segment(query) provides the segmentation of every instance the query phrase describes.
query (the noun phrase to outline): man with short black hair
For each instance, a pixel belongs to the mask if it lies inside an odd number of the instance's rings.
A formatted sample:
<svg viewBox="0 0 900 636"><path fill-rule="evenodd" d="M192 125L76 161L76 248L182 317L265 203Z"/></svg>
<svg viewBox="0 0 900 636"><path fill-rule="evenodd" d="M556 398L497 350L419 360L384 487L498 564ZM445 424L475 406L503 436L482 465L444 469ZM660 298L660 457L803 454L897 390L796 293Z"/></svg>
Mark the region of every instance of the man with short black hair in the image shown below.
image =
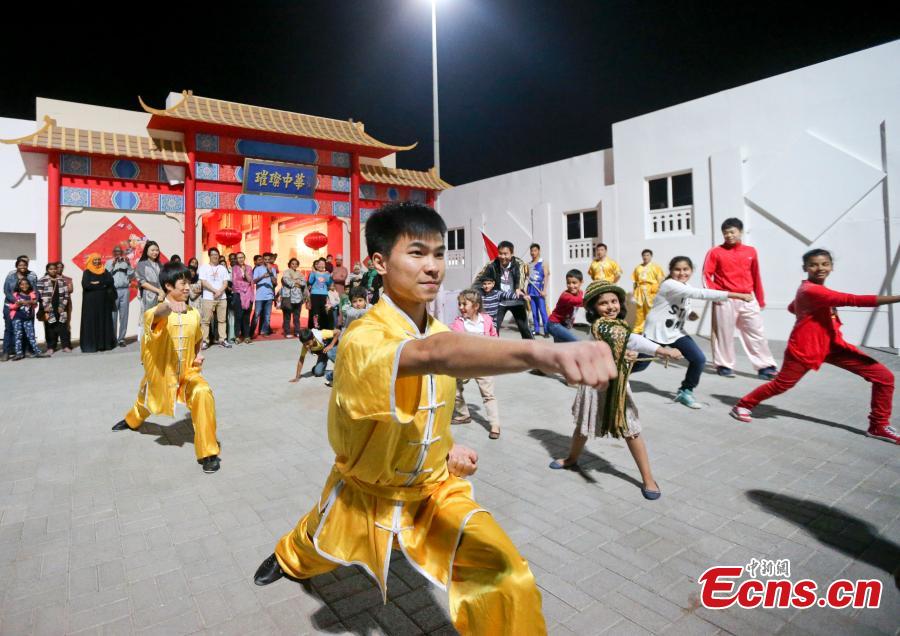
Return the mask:
<svg viewBox="0 0 900 636"><path fill-rule="evenodd" d="M593 281L604 281L616 285L622 274L622 269L618 263L608 256L608 246L604 243L598 243L595 247L595 257L589 266L588 274Z"/></svg>
<svg viewBox="0 0 900 636"><path fill-rule="evenodd" d="M200 352L202 339L199 313L188 304L190 279L189 269L180 263L168 263L160 270L159 283L166 296L157 306L147 310L142 317L141 360L144 372L136 401L125 417L112 427L112 431L138 430L151 414L161 414L173 417L178 401L186 405L190 413L194 431L195 454L205 473L215 473L220 467L219 455L220 449L216 435L216 414L213 394L201 371L205 356Z"/></svg>
<svg viewBox="0 0 900 636"><path fill-rule="evenodd" d="M227 284L230 279L226 267L220 263L220 253L216 247L208 249L209 263L201 265L198 269L198 276L203 290L201 298L201 313L202 349L207 349L209 345L210 324L213 314L215 314L218 328L217 337L224 348L231 348L231 344L228 339L226 322L227 316L227 300L226 296Z"/></svg>
<svg viewBox="0 0 900 636"><path fill-rule="evenodd" d="M476 277L474 283L474 287L481 289L483 280L490 279L494 281L495 288L500 290L501 294L515 293L518 297L512 300L501 300L497 316L496 326L499 331L507 312L512 314L522 338L530 340L534 338L528 324L528 315L530 307L526 299L528 295L526 289L529 278L528 266L520 259L513 255L514 245L509 241L503 240L498 245L498 257L486 265Z"/></svg>
<svg viewBox="0 0 900 636"><path fill-rule="evenodd" d="M341 340L328 412L328 434L336 459L322 494L305 517L276 544L275 552L261 563L253 579L257 585L267 585L286 575L303 580L352 563L360 566L376 581L385 601L392 550L398 548L413 567L448 592L451 622L459 633L522 636L546 635L539 591L527 563L495 519L473 499L472 484L464 478L477 472L478 455L473 450L454 444L450 425L456 386L455 378L520 372L532 368L563 375L567 381L602 387L616 374L608 345L596 341L565 344L485 338L453 332L427 313L426 305L436 297L445 273L445 223L433 209L419 204L389 204L373 214L366 223L366 244L374 266L383 279L384 291L380 302L354 323Z"/></svg>

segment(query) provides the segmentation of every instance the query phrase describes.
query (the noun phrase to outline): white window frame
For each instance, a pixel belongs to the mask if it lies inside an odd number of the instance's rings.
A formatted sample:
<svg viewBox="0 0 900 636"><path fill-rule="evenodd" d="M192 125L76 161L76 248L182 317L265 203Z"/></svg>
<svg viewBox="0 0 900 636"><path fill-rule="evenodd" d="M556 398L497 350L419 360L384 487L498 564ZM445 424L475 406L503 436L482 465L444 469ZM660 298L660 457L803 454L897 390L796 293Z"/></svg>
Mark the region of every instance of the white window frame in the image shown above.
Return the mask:
<svg viewBox="0 0 900 636"><path fill-rule="evenodd" d="M564 212L562 216L562 236L566 237L564 241L564 263L575 263L589 261L593 258L595 246L602 241L602 213L599 205L595 208L589 208ZM597 237L584 237L584 213L595 212L597 216ZM575 214L579 214L580 232L581 238L568 240L568 217Z"/></svg>
<svg viewBox="0 0 900 636"><path fill-rule="evenodd" d="M452 231L454 234L454 242L457 248L453 250L447 250L445 254L445 258L448 268L461 268L465 267L465 246L461 249L458 248L458 232L462 232L465 244L466 227L462 226L447 228L448 244L449 246L449 236Z"/></svg>
<svg viewBox="0 0 900 636"><path fill-rule="evenodd" d="M687 169L644 178L645 222L645 238L650 239L677 236L693 236L695 226L693 213L694 209L693 200L694 189L693 184L693 170ZM691 175L692 195L691 205L673 206L673 196L672 177ZM667 208L650 210L650 181L665 179L667 186Z"/></svg>

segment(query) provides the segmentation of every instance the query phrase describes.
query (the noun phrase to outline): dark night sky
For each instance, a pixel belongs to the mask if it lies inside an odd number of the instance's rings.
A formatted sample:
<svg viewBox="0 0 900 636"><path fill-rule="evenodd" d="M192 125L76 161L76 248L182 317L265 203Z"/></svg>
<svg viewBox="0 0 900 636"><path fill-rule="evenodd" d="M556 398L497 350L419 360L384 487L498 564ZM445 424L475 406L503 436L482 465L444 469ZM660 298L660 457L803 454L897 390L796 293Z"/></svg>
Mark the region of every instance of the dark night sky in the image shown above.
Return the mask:
<svg viewBox="0 0 900 636"><path fill-rule="evenodd" d="M825 3L596 1L556 0L438 0L438 28L442 177L458 184L611 146L611 123L900 38L900 2L842 4L842 8L822 9ZM33 118L36 95L137 110L137 95L160 107L168 91L188 88L200 95L330 117L361 119L374 137L393 144L420 143L417 149L398 156L398 167L426 169L432 165L430 2L426 0L332 0L303 2L181 3L167 15L165 3L144 3L140 14L126 17L119 11L85 9L90 3L4 9L6 26L18 25L30 38L19 43L4 35L2 46L5 61L0 72L0 116ZM52 58L40 59L30 54L44 42L54 42Z"/></svg>

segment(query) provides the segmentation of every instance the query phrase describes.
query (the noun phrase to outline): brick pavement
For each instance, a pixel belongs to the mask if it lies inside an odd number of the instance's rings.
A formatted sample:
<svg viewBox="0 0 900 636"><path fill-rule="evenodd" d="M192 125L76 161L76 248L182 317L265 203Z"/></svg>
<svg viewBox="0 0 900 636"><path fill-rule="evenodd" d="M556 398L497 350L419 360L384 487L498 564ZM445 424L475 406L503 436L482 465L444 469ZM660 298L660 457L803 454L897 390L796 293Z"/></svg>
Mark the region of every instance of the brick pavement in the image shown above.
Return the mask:
<svg viewBox="0 0 900 636"><path fill-rule="evenodd" d="M476 388L466 391L476 422L453 428L457 440L479 450L481 467L474 480L477 499L491 510L529 560L543 593L545 615L552 634L762 634L897 633L900 597L889 573L900 564L900 465L897 447L863 437L869 387L856 377L828 367L804 380L794 392L758 409L753 425L741 425L726 416L733 399L758 383L749 374L730 381L705 373L697 395L710 407L694 412L670 402L682 370L654 365L632 381L662 499L648 503L639 494L636 470L623 441L591 440L578 471L550 472L546 463L566 452L572 425L569 410L574 391L556 380L523 374L496 380L503 432L499 441L488 441ZM109 432L135 396L140 374L136 345L105 354L63 356L0 365L4 399L0 412L0 634L451 634L445 597L394 555L386 606L372 583L358 568L342 568L302 585L284 580L260 589L250 580L257 565L317 498L332 459L325 431L326 386L313 377L291 385L297 341L277 341L209 351L206 374L216 394L223 470L204 476L194 458L191 427L182 409L176 418L153 417L140 434ZM878 578L886 583L882 607L876 610L708 610L698 607L696 577L711 564L743 564L753 558L791 558L793 574L826 583L839 578ZM897 371L900 360L875 354Z"/></svg>

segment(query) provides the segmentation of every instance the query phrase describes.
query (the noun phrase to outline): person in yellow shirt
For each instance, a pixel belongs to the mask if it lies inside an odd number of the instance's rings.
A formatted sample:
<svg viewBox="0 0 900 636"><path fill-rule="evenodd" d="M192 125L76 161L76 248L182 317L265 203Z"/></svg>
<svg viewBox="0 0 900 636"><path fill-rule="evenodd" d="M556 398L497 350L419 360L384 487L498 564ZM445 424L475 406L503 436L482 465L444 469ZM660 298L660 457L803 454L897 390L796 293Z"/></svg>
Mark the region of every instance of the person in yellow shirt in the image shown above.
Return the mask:
<svg viewBox="0 0 900 636"><path fill-rule="evenodd" d="M413 568L449 594L450 618L459 633L526 636L546 634L539 592L527 563L492 516L473 499L471 483L464 478L476 472L479 460L476 451L454 444L450 425L456 386L455 379L525 371L534 368L563 375L568 381L602 387L616 374L609 347L599 342L552 344L530 340L489 339L451 331L426 312L426 303L435 299L445 273L444 221L432 208L416 203L395 203L381 208L366 221L366 242L373 265L384 282L381 300L342 334L328 414L328 435L336 459L321 496L292 532L285 534L255 573L255 584L265 586L286 575L301 580L350 564L358 565L374 579L386 600L391 551L399 549Z"/></svg>
<svg viewBox="0 0 900 636"><path fill-rule="evenodd" d="M659 265L652 261L653 253L650 249L646 249L641 252L642 263L635 268L632 274L633 286L633 297L636 308L636 316L633 328L633 333L642 334L646 317L649 312L660 285L665 278L665 273Z"/></svg>
<svg viewBox="0 0 900 636"><path fill-rule="evenodd" d="M137 430L151 414L163 414L174 418L177 402L185 404L190 412L194 430L194 443L197 460L206 474L216 472L220 466L219 454L220 450L216 435L216 419L214 399L211 389L201 373L204 357L200 351L202 341L200 313L187 304L190 292L190 272L182 263L167 263L159 272L159 282L166 295L162 302L144 312L142 321L141 358L145 374L141 382L136 402L124 418L112 427L113 431Z"/></svg>
<svg viewBox="0 0 900 636"><path fill-rule="evenodd" d="M603 243L599 243L595 248L595 257L589 266L588 273L592 280L600 280L614 284L618 282L622 274L622 270L618 263L607 256L607 245Z"/></svg>
<svg viewBox="0 0 900 636"><path fill-rule="evenodd" d="M301 378L301 373L307 353L315 354L317 359L313 371L313 377L325 377L328 359L335 363L337 352L337 345L341 333L340 329L333 330L325 329L301 329L298 336L301 345L300 354L297 364L295 376L288 382L297 383Z"/></svg>

